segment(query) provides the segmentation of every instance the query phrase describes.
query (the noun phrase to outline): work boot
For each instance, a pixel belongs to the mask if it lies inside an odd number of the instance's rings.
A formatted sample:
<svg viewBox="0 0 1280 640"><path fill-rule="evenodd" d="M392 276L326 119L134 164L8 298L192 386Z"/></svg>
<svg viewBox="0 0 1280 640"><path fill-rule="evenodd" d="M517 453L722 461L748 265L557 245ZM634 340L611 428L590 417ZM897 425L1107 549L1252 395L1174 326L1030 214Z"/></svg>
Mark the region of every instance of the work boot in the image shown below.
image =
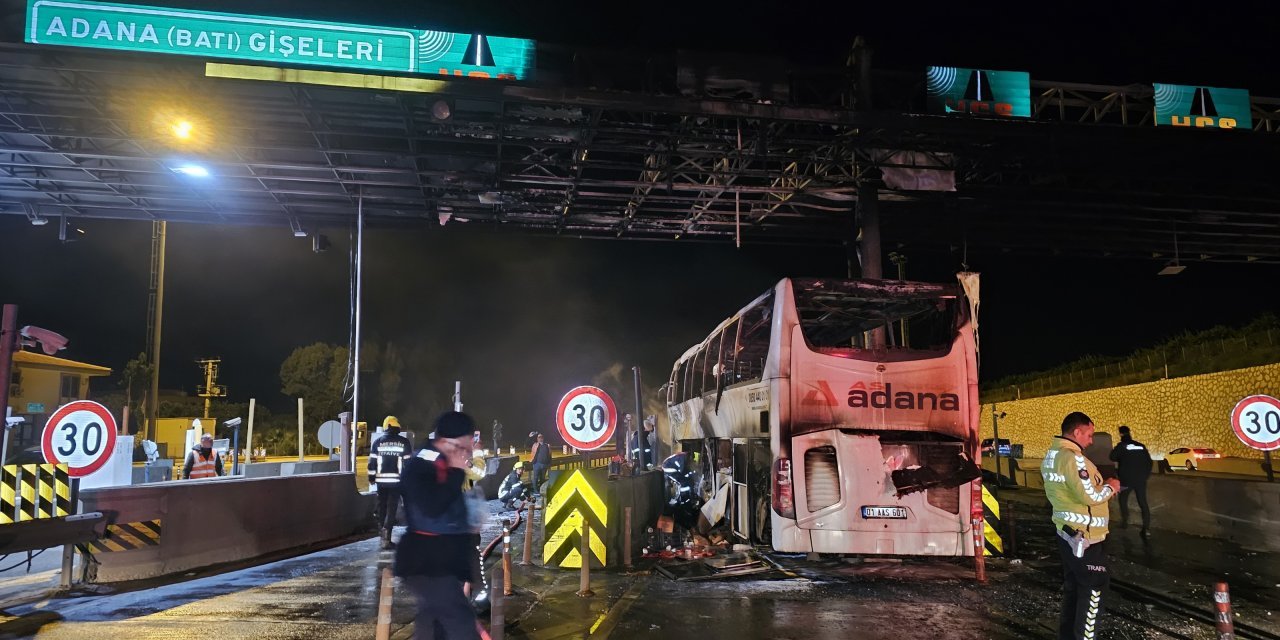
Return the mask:
<svg viewBox="0 0 1280 640"><path fill-rule="evenodd" d="M395 544L391 540L391 531L386 529L383 533L381 542L380 547L383 550L390 550L395 548Z"/></svg>

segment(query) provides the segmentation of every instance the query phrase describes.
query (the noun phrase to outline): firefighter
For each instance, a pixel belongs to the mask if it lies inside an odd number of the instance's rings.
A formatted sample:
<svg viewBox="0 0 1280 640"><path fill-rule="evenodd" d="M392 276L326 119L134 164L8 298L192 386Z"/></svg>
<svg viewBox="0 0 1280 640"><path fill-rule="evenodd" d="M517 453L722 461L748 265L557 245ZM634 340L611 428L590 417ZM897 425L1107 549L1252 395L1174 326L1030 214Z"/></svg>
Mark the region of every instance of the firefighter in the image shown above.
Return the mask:
<svg viewBox="0 0 1280 640"><path fill-rule="evenodd" d="M1098 621L1103 607L1102 603L1109 581L1104 542L1108 532L1109 518L1108 503L1120 490L1120 481L1114 477L1104 480L1095 465L1085 457L1084 450L1092 444L1095 427L1091 419L1083 412L1074 412L1066 416L1061 426L1061 436L1056 436L1041 465L1046 494L1052 506L1052 517L1064 570L1063 600L1059 628L1059 639L1064 640L1092 640L1097 637Z"/></svg>
<svg viewBox="0 0 1280 640"><path fill-rule="evenodd" d="M511 509L516 501L525 498L527 492L527 488L522 479L524 463L521 461L516 463L512 471L504 480L499 490L498 497L503 503L505 508Z"/></svg>
<svg viewBox="0 0 1280 640"><path fill-rule="evenodd" d="M401 434L400 424L397 417L388 415L383 422L383 434L371 445L368 463L368 475L370 484L376 486L378 495L375 516L376 523L381 530L381 549L390 549L394 547L391 538L392 530L396 522L400 498L400 478L404 462L412 456L412 444L408 438Z"/></svg>

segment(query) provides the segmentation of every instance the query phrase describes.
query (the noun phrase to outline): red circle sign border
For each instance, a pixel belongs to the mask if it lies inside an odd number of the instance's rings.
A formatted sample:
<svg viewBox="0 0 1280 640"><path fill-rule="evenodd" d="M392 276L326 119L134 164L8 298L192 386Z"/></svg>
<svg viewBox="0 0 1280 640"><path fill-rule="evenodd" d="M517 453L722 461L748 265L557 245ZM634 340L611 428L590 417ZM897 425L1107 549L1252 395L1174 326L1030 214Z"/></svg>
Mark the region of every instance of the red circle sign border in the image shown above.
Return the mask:
<svg viewBox="0 0 1280 640"><path fill-rule="evenodd" d="M1239 401L1233 409L1231 416L1231 425L1234 433L1246 445L1257 450L1266 451L1280 450L1280 439L1268 445L1254 440L1245 434L1240 423L1240 418L1244 408L1254 402L1262 402L1273 406L1280 412L1280 400L1270 396L1258 394L1246 397Z"/></svg>
<svg viewBox="0 0 1280 640"><path fill-rule="evenodd" d="M556 416L556 423L558 431L568 445L581 450L596 450L612 439L616 432L617 420L617 411L616 406L608 394L601 389L593 386L580 386L572 389L563 397L558 406ZM592 441L582 442L569 435L567 427L564 423L563 418L565 409L573 399L584 394L593 395L600 399L609 411L609 422L602 435Z"/></svg>
<svg viewBox="0 0 1280 640"><path fill-rule="evenodd" d="M75 468L68 466L68 475L72 477L83 477L93 473L104 466L113 453L116 438L117 424L109 409L98 403L85 400L78 400L59 407L50 417L46 424L41 438L42 452L47 462L51 464L61 464L56 456L52 446L53 426L58 424L61 420L74 411L83 410L89 411L102 418L104 422L104 427L107 431L106 440L103 447L104 453L90 466Z"/></svg>

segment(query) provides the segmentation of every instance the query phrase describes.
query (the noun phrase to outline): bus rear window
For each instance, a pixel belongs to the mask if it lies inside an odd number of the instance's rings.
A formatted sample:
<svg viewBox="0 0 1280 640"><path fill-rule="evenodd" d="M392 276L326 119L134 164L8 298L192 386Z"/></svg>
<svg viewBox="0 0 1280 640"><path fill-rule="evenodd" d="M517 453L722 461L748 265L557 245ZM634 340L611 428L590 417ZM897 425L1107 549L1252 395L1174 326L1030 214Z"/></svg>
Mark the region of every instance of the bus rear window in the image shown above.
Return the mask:
<svg viewBox="0 0 1280 640"><path fill-rule="evenodd" d="M909 282L890 282L803 280L794 280L796 306L803 335L810 348L819 352L858 358L868 351L942 352L949 350L967 311L957 287Z"/></svg>

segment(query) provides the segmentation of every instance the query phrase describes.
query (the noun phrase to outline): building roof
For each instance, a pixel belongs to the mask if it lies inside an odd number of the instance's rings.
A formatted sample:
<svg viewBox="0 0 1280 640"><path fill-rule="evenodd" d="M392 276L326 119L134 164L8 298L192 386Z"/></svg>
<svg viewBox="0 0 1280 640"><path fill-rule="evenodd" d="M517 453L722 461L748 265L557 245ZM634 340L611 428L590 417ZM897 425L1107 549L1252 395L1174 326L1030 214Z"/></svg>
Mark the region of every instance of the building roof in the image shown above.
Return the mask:
<svg viewBox="0 0 1280 640"><path fill-rule="evenodd" d="M15 365L37 366L43 368L74 370L92 376L106 376L111 374L110 368L70 360L27 351L15 351L13 357Z"/></svg>

